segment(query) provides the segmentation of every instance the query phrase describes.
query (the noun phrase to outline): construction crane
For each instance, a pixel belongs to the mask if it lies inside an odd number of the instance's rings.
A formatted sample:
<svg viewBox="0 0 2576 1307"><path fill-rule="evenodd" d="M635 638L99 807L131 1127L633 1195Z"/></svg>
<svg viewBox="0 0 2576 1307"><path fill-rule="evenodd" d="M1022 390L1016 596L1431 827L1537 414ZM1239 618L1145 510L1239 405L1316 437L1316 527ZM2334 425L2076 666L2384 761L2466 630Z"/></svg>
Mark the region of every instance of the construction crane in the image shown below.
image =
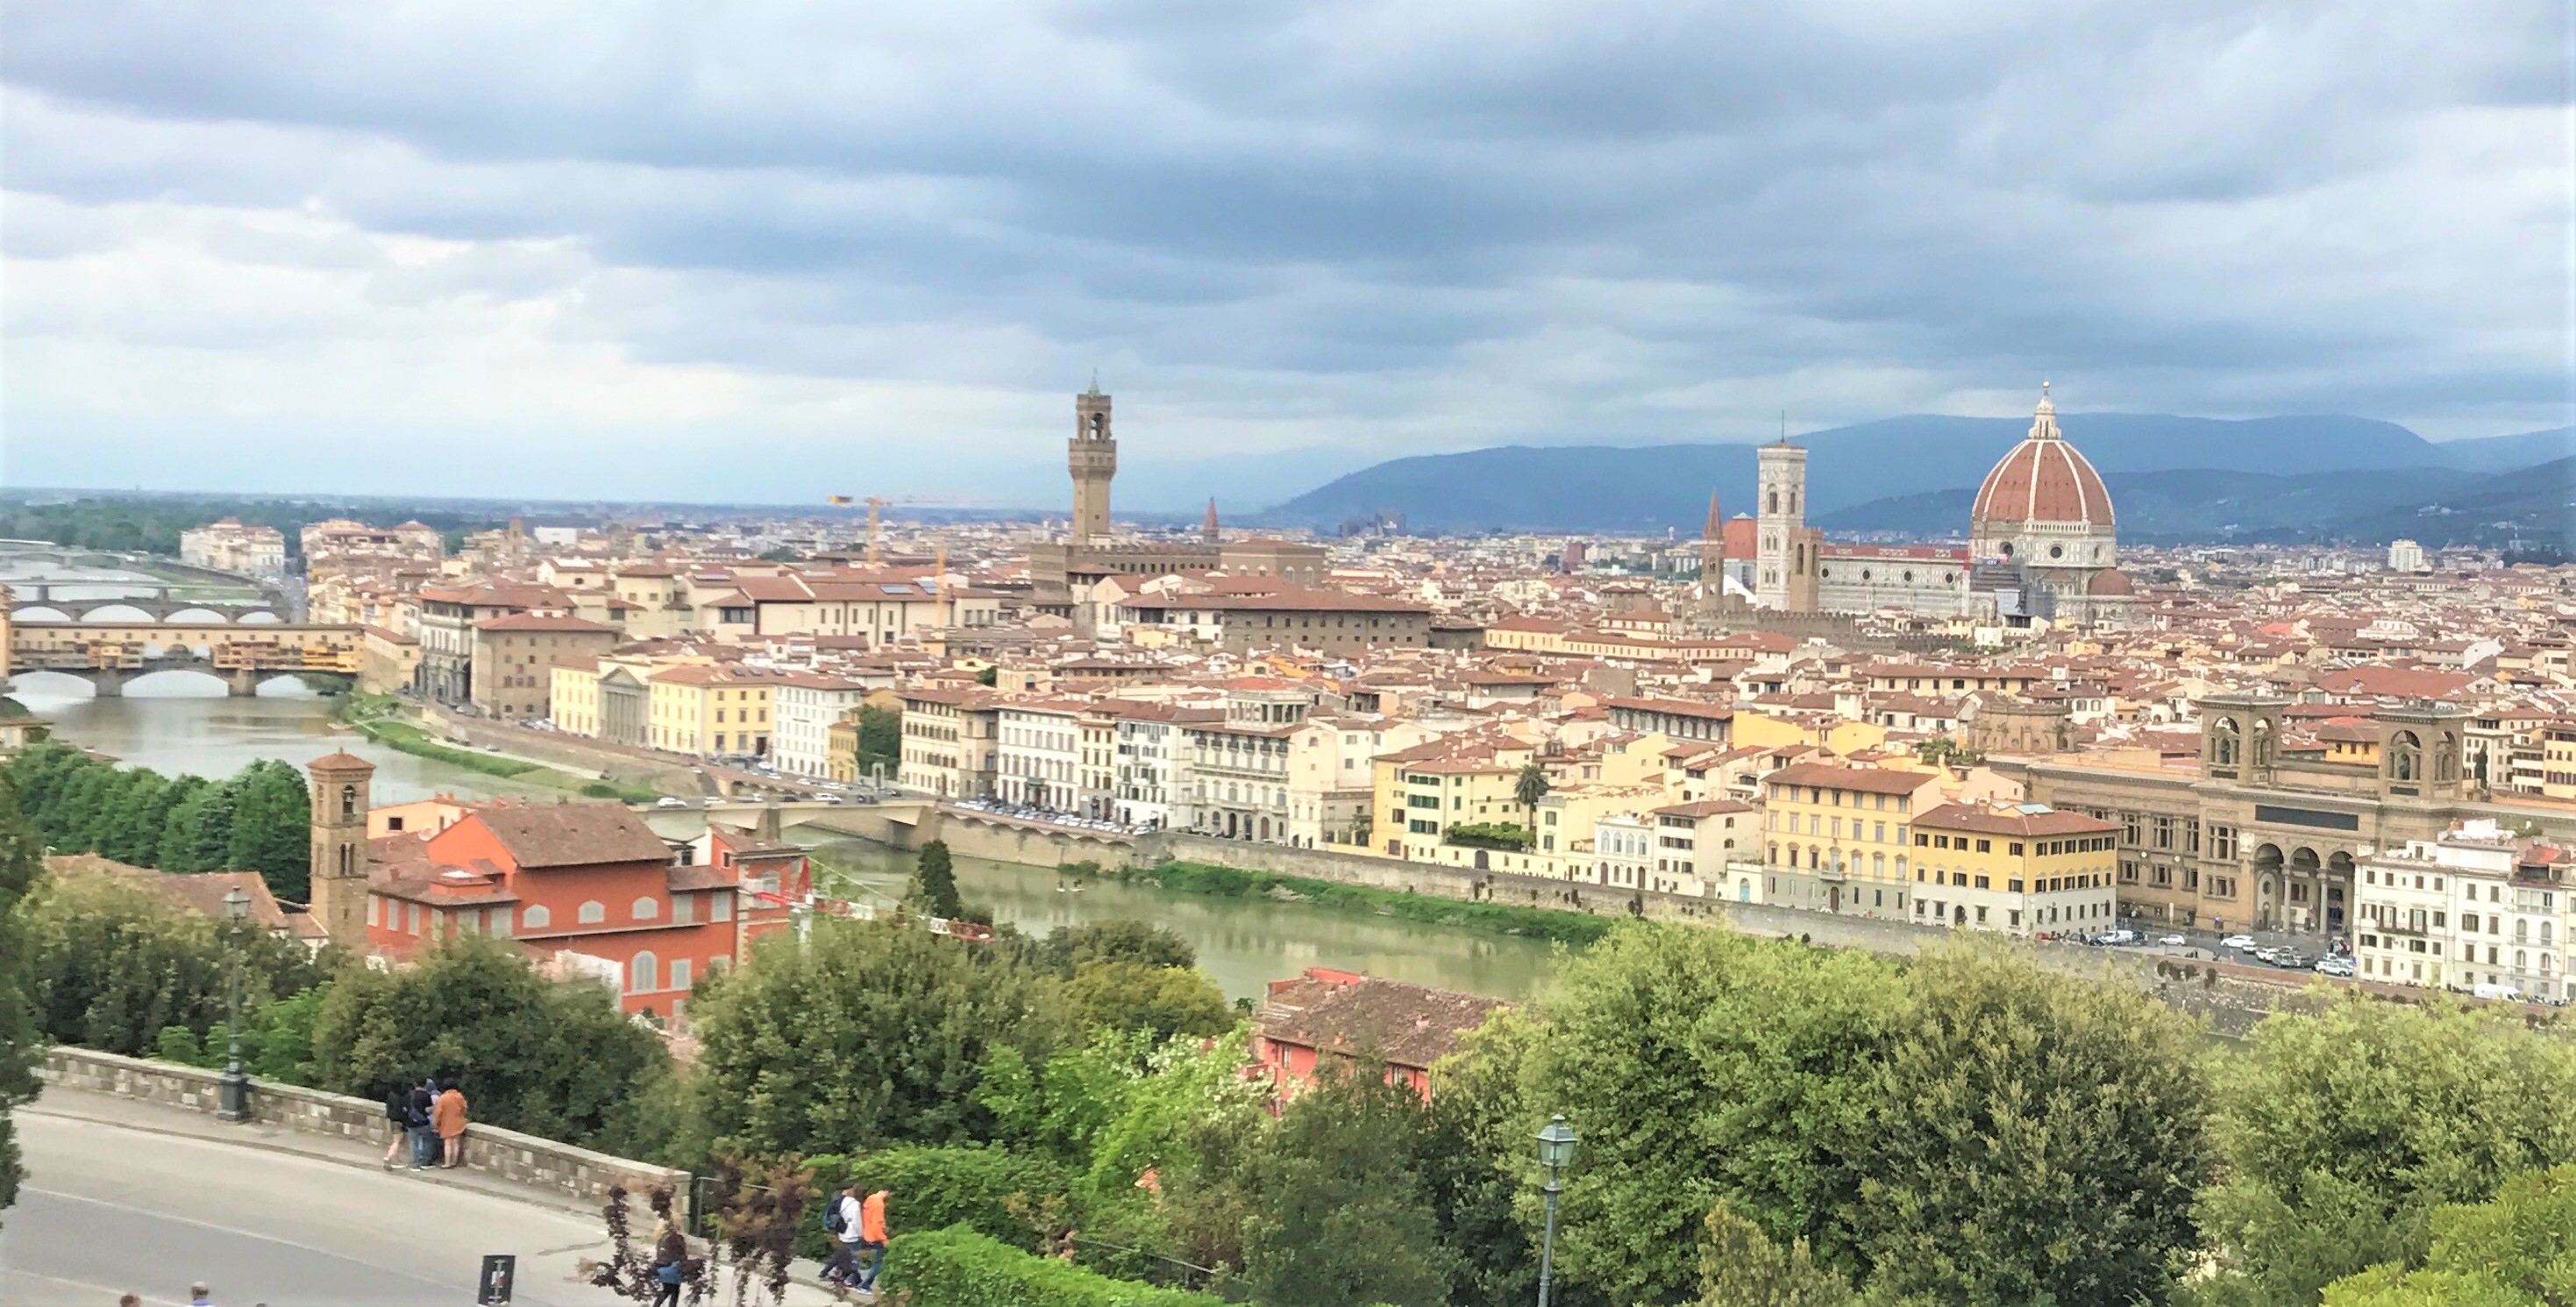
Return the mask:
<svg viewBox="0 0 2576 1307"><path fill-rule="evenodd" d="M988 501L912 496L897 497L869 496L861 498L845 494L827 495L827 503L836 506L850 506L862 502L868 507L866 565L871 568L879 567L881 556L881 509L890 505L961 508L990 506Z"/></svg>

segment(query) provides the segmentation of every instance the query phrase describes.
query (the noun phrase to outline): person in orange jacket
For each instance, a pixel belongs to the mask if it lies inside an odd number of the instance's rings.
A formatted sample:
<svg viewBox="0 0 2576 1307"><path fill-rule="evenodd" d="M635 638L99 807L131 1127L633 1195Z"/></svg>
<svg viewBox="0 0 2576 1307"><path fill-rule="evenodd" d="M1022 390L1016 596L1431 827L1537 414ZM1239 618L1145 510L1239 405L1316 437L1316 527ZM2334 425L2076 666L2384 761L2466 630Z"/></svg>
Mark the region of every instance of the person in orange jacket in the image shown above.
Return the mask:
<svg viewBox="0 0 2576 1307"><path fill-rule="evenodd" d="M442 1145L440 1165L446 1168L457 1167L461 1160L461 1139L466 1128L467 1102L460 1090L451 1084L440 1093L433 1108L432 1123Z"/></svg>

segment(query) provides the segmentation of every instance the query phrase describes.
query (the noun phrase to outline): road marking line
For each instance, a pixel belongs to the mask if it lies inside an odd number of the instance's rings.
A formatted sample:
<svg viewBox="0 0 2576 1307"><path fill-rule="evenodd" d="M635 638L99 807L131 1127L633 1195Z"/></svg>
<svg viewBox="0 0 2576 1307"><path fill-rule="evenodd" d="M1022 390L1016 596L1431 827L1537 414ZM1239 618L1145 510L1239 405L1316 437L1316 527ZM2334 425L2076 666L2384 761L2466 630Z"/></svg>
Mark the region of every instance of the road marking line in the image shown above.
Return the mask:
<svg viewBox="0 0 2576 1307"><path fill-rule="evenodd" d="M395 1268L353 1257L342 1251L240 1228L215 1224L163 1211L28 1185L23 1192L72 1203L80 1203L114 1210L165 1224L190 1226L218 1234L286 1247L332 1259L354 1266L400 1277L441 1291L448 1287Z"/></svg>

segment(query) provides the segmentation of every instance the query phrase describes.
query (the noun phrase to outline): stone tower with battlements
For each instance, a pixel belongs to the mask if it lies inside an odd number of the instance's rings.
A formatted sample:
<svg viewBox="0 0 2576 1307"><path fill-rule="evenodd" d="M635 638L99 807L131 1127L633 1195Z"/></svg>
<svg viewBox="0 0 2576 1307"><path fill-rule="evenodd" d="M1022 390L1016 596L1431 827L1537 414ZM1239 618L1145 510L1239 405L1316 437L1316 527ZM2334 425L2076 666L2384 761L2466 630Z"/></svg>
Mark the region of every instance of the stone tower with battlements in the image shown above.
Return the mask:
<svg viewBox="0 0 2576 1307"><path fill-rule="evenodd" d="M312 836L309 915L324 928L333 944L354 951L364 951L368 943L367 901L369 894L368 825L373 764L341 750L308 763Z"/></svg>
<svg viewBox="0 0 2576 1307"><path fill-rule="evenodd" d="M1072 542L1076 545L1105 543L1111 536L1111 484L1117 469L1117 448L1111 421L1111 397L1100 390L1095 380L1089 389L1076 397L1077 429L1069 443L1069 468L1073 483Z"/></svg>

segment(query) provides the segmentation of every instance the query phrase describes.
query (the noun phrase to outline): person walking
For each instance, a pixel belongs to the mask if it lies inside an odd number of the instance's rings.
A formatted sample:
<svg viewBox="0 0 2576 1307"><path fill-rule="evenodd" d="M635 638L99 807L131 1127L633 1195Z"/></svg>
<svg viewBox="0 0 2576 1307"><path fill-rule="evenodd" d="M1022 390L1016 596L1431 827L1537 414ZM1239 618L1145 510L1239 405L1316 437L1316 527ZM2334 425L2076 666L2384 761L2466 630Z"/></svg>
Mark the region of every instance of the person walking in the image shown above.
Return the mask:
<svg viewBox="0 0 2576 1307"><path fill-rule="evenodd" d="M383 1169L390 1170L395 1166L398 1152L412 1144L409 1099L409 1090L399 1081L388 1081L384 1097L384 1109L390 1136L381 1163Z"/></svg>
<svg viewBox="0 0 2576 1307"><path fill-rule="evenodd" d="M671 1218L666 1215L661 1220L655 1246L655 1258L651 1268L655 1278L655 1293L651 1307L676 1307L687 1272L688 1249L685 1237Z"/></svg>
<svg viewBox="0 0 2576 1307"><path fill-rule="evenodd" d="M192 1285L191 1292L190 1307L213 1307L210 1288L205 1284L201 1282Z"/></svg>
<svg viewBox="0 0 2576 1307"><path fill-rule="evenodd" d="M856 1287L859 1292L873 1296L873 1286L882 1263L889 1240L887 1220L888 1191L881 1189L869 1194L861 1203L859 1253L865 1260L864 1266L859 1269Z"/></svg>
<svg viewBox="0 0 2576 1307"><path fill-rule="evenodd" d="M859 1195L860 1184L854 1180L847 1184L825 1213L825 1229L831 1240L831 1253L822 1269L822 1279L838 1288L857 1288L856 1258L858 1254L863 1220L863 1204Z"/></svg>
<svg viewBox="0 0 2576 1307"><path fill-rule="evenodd" d="M408 1091L406 1102L406 1123L412 1147L412 1171L425 1170L435 1138L432 1125L435 1100L429 1080L425 1079Z"/></svg>
<svg viewBox="0 0 2576 1307"><path fill-rule="evenodd" d="M461 1091L451 1083L437 1097L433 1110L433 1125L441 1145L441 1166L452 1169L460 1164L462 1154L461 1140L466 1127L467 1102Z"/></svg>

